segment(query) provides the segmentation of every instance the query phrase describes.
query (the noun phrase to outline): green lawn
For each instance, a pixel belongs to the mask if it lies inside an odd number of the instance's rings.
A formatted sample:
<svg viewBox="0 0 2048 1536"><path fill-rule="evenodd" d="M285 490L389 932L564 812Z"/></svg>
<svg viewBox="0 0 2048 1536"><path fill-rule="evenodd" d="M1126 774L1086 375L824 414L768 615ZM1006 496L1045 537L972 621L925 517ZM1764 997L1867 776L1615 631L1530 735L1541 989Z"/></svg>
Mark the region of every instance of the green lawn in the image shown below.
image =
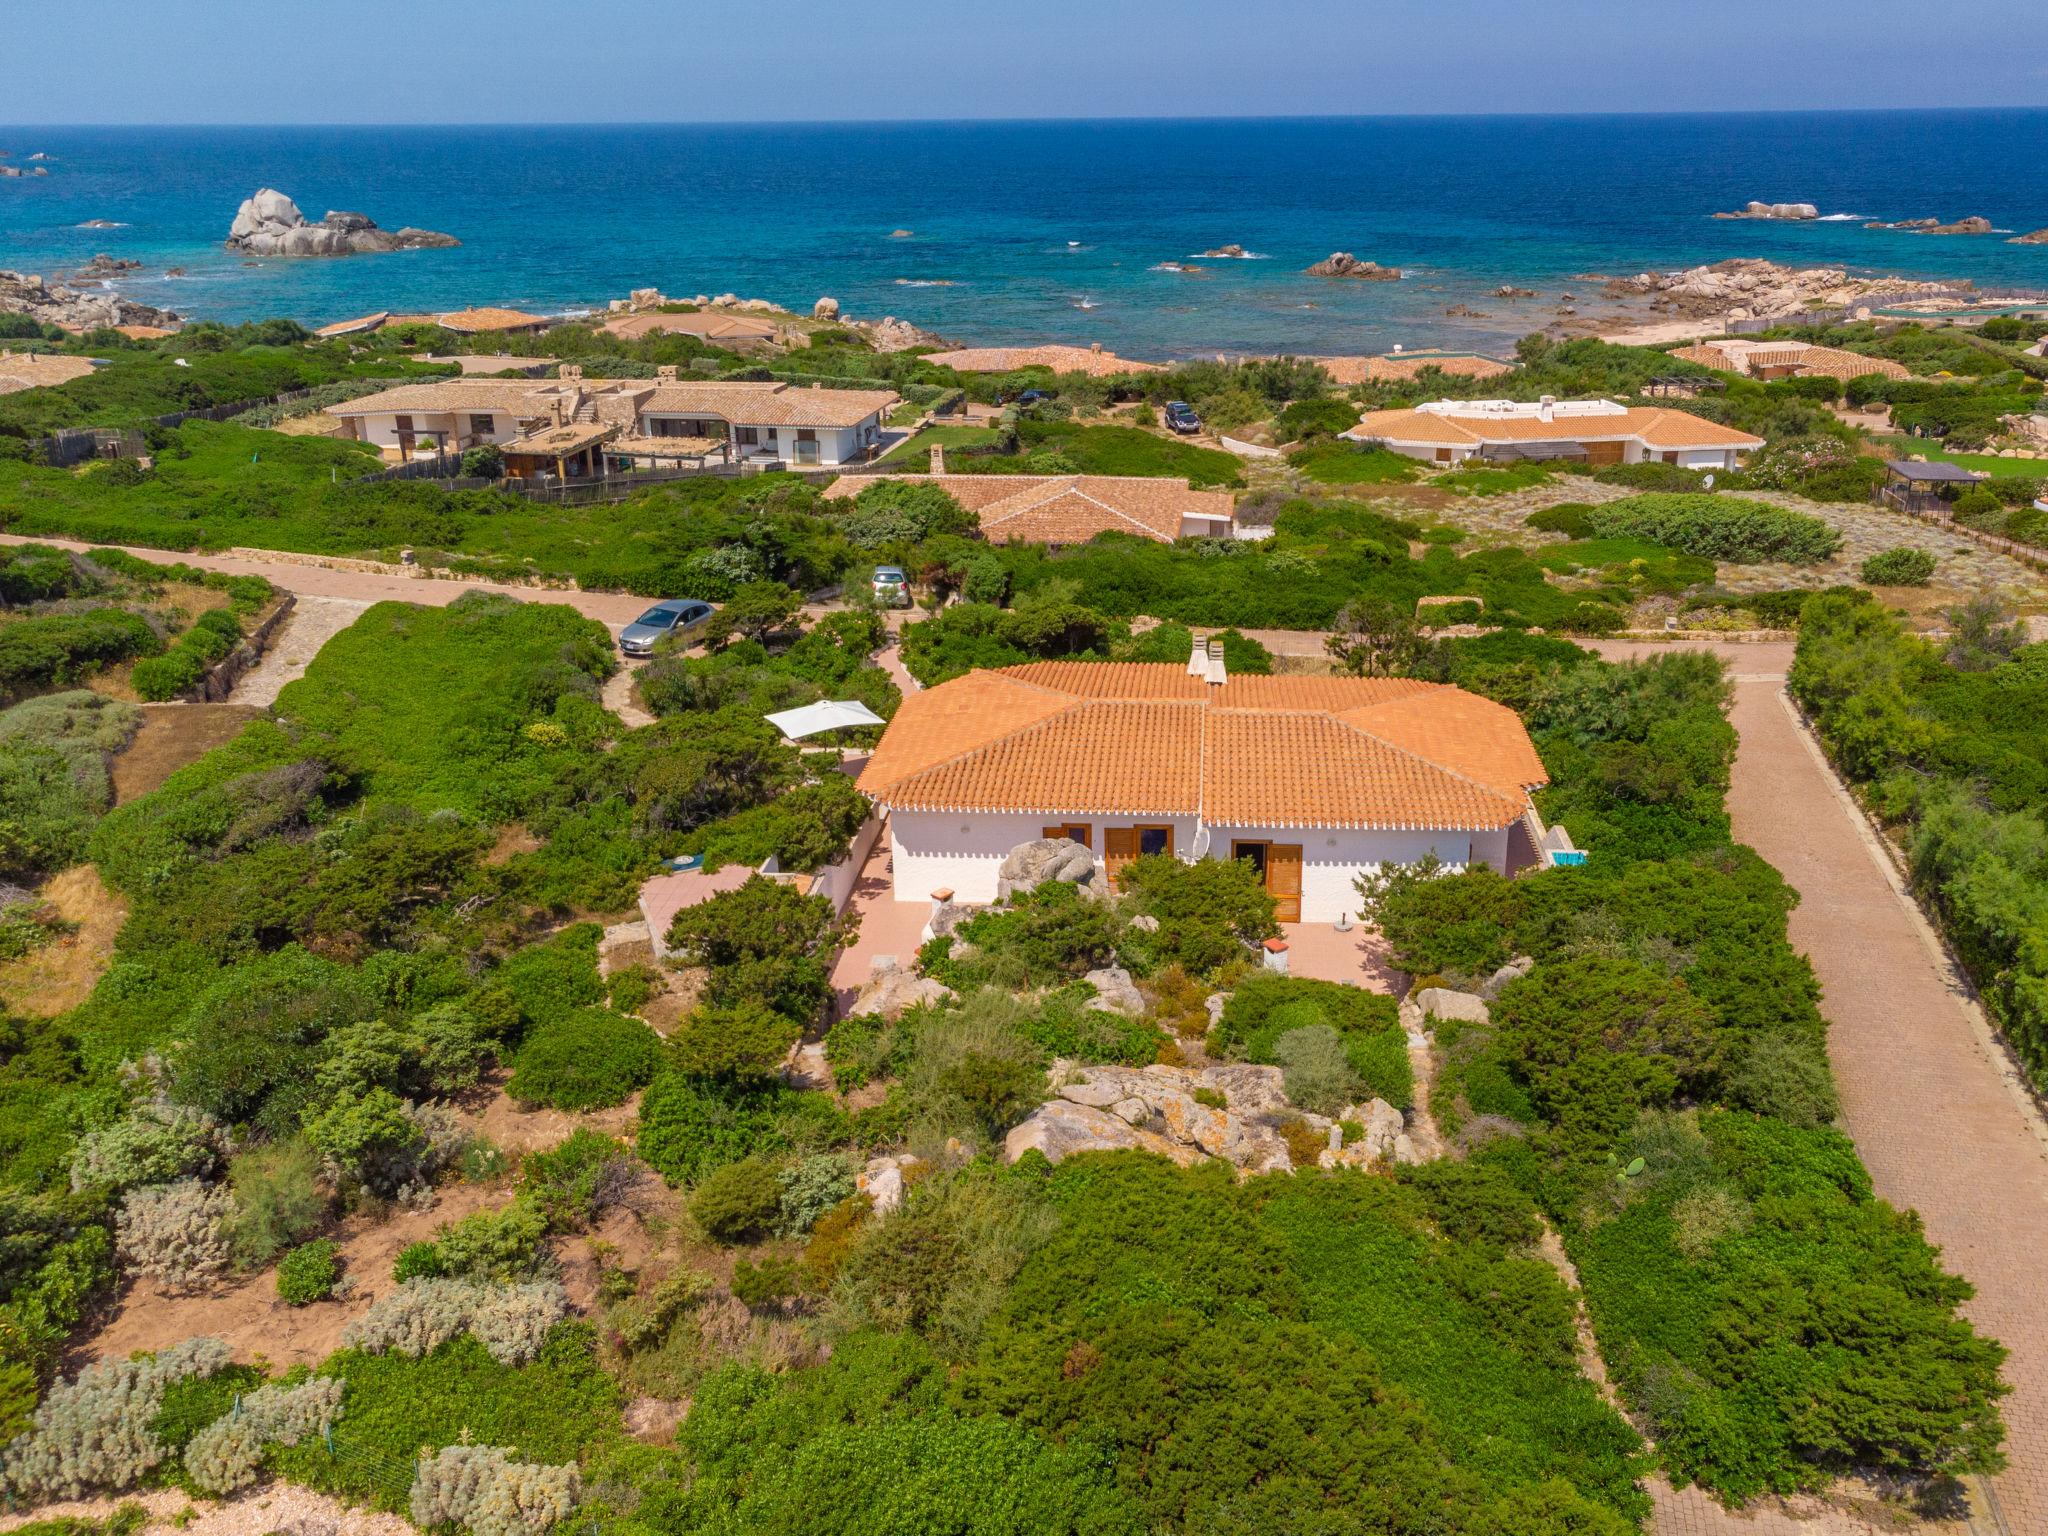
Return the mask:
<svg viewBox="0 0 2048 1536"><path fill-rule="evenodd" d="M949 449L992 444L999 435L991 428L963 425L930 427L901 443L884 458L889 462L900 462L907 472L923 472L927 466L929 449L935 446Z"/></svg>
<svg viewBox="0 0 2048 1536"><path fill-rule="evenodd" d="M1890 437L1876 440L1888 454L1901 457L1916 454L1930 460L1951 463L1972 471L2002 478L2048 478L2048 459L2007 459L1993 455L1952 452L1918 437Z"/></svg>
<svg viewBox="0 0 2048 1536"><path fill-rule="evenodd" d="M1421 468L1416 461L1386 449L1368 449L1343 440L1329 439L1298 449L1288 456L1288 462L1305 477L1318 483L1336 485L1389 484L1413 481Z"/></svg>

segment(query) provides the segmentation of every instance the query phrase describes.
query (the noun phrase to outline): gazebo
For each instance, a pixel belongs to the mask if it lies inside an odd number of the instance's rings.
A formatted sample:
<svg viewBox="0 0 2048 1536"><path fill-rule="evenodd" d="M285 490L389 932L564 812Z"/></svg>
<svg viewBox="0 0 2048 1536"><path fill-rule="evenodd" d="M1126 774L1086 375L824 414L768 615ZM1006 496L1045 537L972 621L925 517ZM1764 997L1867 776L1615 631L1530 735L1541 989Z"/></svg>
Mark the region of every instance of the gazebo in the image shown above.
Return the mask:
<svg viewBox="0 0 2048 1536"><path fill-rule="evenodd" d="M1886 478L1878 493L1880 500L1905 511L1947 517L1952 515L1952 500L1964 489L1979 484L1989 477L1944 461L1900 460L1886 463Z"/></svg>

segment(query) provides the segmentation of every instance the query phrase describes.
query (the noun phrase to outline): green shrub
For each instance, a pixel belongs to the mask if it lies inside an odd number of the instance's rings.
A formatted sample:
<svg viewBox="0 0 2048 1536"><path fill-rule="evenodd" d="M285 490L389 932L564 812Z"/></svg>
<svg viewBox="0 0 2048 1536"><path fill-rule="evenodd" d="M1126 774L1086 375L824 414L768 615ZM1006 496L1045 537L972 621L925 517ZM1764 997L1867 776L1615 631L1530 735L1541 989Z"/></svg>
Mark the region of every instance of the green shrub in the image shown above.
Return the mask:
<svg viewBox="0 0 2048 1536"><path fill-rule="evenodd" d="M781 1212L782 1187L775 1164L759 1158L748 1158L714 1170L694 1190L689 1200L691 1214L703 1231L715 1241L730 1244L767 1235L777 1223Z"/></svg>
<svg viewBox="0 0 2048 1536"><path fill-rule="evenodd" d="M1859 569L1859 579L1872 585L1893 586L1924 586L1929 584L1937 565L1935 557L1927 551L1910 548L1896 548L1864 559Z"/></svg>
<svg viewBox="0 0 2048 1536"><path fill-rule="evenodd" d="M45 614L24 618L0 627L0 698L11 702L29 693L82 680L106 664L157 653L163 646L154 629L142 615L115 608L102 608L80 613Z"/></svg>
<svg viewBox="0 0 2048 1536"><path fill-rule="evenodd" d="M1356 1085L1341 1037L1326 1024L1316 1023L1288 1029L1274 1040L1272 1055L1281 1068L1288 1098L1300 1108L1328 1116L1352 1100Z"/></svg>
<svg viewBox="0 0 2048 1536"><path fill-rule="evenodd" d="M522 1103L568 1110L583 1110L617 1105L652 1079L661 1059L661 1040L640 1020L599 1008L583 1008L537 1027L515 1054L507 1091Z"/></svg>
<svg viewBox="0 0 2048 1536"><path fill-rule="evenodd" d="M1605 465L1591 470L1591 478L1601 483L1625 486L1639 491L1681 493L1698 490L1702 477L1701 471L1655 461L1644 461L1639 463Z"/></svg>
<svg viewBox="0 0 2048 1536"><path fill-rule="evenodd" d="M235 1200L229 1220L229 1238L235 1264L244 1270L262 1268L287 1249L303 1244L325 1221L328 1201L318 1186L319 1157L312 1147L300 1137L247 1150L233 1159L228 1170Z"/></svg>
<svg viewBox="0 0 2048 1536"><path fill-rule="evenodd" d="M1561 532L1573 540L1582 540L1593 537L1592 506L1585 503L1559 503L1530 514L1525 520L1525 525L1533 530Z"/></svg>
<svg viewBox="0 0 2048 1536"><path fill-rule="evenodd" d="M303 1244L287 1253L278 1265L276 1283L278 1295L288 1306L302 1306L330 1298L340 1278L341 1270L335 1245L331 1240L322 1239Z"/></svg>
<svg viewBox="0 0 2048 1536"><path fill-rule="evenodd" d="M1601 504L1586 515L1590 529L1596 536L1637 538L1713 559L1741 563L1768 561L1811 563L1830 558L1842 544L1841 534L1818 518L1731 496L1650 493Z"/></svg>

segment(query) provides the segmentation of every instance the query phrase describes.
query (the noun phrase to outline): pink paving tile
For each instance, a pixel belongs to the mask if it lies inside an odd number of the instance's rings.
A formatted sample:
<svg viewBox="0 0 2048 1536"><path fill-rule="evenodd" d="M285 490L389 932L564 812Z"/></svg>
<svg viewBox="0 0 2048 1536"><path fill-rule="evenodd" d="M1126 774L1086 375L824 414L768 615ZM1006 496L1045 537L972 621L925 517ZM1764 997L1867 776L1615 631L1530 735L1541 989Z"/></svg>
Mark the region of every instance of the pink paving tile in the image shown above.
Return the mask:
<svg viewBox="0 0 2048 1536"><path fill-rule="evenodd" d="M848 914L859 919L859 934L837 959L831 977L839 1012L843 1015L871 974L875 958L890 955L906 967L913 963L931 912L931 902L894 900L892 849L885 829L865 863L848 906Z"/></svg>
<svg viewBox="0 0 2048 1536"><path fill-rule="evenodd" d="M1374 992L1392 993L1399 973L1387 961L1387 943L1374 931L1361 925L1341 933L1328 923L1282 923L1282 935L1288 945L1288 968L1291 975L1355 985Z"/></svg>
<svg viewBox="0 0 2048 1536"><path fill-rule="evenodd" d="M666 932L678 912L701 903L722 892L737 889L755 872L750 866L732 863L711 874L695 871L674 872L654 877L641 886L639 905L660 954Z"/></svg>

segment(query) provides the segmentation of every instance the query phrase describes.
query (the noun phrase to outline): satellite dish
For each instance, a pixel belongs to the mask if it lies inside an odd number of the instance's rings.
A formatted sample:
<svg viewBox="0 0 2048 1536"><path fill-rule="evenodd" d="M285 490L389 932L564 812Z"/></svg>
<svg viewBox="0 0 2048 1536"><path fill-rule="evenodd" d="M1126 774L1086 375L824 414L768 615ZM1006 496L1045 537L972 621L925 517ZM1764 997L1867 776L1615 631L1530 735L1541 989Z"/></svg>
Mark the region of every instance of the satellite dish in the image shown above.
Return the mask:
<svg viewBox="0 0 2048 1536"><path fill-rule="evenodd" d="M1196 830L1193 838L1191 851L1194 858L1199 859L1207 856L1211 842L1211 829L1205 825L1199 825Z"/></svg>
<svg viewBox="0 0 2048 1536"><path fill-rule="evenodd" d="M1703 489L1710 490L1714 487L1715 479L1713 473L1709 473L1703 477L1702 483Z"/></svg>

